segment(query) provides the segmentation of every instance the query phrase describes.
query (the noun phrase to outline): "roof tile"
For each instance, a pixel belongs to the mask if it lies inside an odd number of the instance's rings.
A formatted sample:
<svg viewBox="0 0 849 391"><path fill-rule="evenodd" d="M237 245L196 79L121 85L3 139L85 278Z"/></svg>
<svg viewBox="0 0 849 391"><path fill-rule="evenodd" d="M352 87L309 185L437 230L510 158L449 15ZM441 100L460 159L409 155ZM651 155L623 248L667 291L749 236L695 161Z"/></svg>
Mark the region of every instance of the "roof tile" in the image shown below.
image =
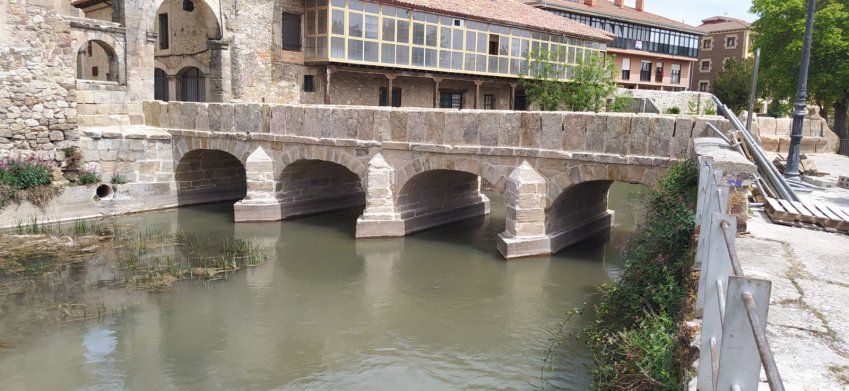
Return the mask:
<svg viewBox="0 0 849 391"><path fill-rule="evenodd" d="M583 14L591 14L601 16L654 26L664 27L675 30L700 34L704 33L697 27L688 24L645 11L639 11L632 7L624 5L620 7L608 0L595 0L593 6L586 5L583 1L555 0L548 0L544 1L536 0L524 0L525 3L547 6L555 8L570 9Z"/></svg>

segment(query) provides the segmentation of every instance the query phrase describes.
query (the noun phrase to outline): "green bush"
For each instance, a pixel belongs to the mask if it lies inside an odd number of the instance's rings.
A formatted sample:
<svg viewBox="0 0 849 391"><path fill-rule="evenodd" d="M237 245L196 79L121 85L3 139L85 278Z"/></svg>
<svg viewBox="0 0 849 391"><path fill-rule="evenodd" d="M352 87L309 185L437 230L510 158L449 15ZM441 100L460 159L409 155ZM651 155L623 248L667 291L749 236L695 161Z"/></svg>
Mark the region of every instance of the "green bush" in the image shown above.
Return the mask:
<svg viewBox="0 0 849 391"><path fill-rule="evenodd" d="M773 99L770 103L767 108L767 115L771 117L779 118L783 118L790 117L793 110L793 106L790 102L786 103L778 99Z"/></svg>
<svg viewBox="0 0 849 391"><path fill-rule="evenodd" d="M126 176L125 176L121 174L113 174L111 179L111 183L116 185L125 184L129 182Z"/></svg>
<svg viewBox="0 0 849 391"><path fill-rule="evenodd" d="M23 190L36 187L50 185L52 182L51 170L46 163L35 158L23 159L7 159L0 160L0 183L13 190Z"/></svg>
<svg viewBox="0 0 849 391"><path fill-rule="evenodd" d="M78 178L78 182L82 185L87 185L99 183L101 179L100 175L93 171L86 171L81 173Z"/></svg>
<svg viewBox="0 0 849 391"><path fill-rule="evenodd" d="M691 296L690 272L692 256L697 179L697 171L691 161L672 166L647 197L645 217L626 247L625 253L626 259L622 276L617 282L606 284L599 289L600 301L595 308L595 323L585 333L596 364L592 372L597 389L662 390L677 390L681 388L686 368L685 352L679 348L676 326L690 310Z"/></svg>
<svg viewBox="0 0 849 391"><path fill-rule="evenodd" d="M679 107L675 106L677 107L672 107L668 109L667 109L666 113L669 114L680 114L681 111Z"/></svg>

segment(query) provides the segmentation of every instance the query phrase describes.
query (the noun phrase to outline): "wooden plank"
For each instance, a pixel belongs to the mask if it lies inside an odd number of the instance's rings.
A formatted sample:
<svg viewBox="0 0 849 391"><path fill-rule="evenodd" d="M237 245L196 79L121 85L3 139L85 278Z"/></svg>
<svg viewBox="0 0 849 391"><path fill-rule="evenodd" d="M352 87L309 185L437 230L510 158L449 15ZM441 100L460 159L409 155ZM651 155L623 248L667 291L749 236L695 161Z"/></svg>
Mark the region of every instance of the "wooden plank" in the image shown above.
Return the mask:
<svg viewBox="0 0 849 391"><path fill-rule="evenodd" d="M804 222L811 223L816 223L817 219L814 213L809 210L803 203L796 201L789 201L800 213L800 220Z"/></svg>
<svg viewBox="0 0 849 391"><path fill-rule="evenodd" d="M814 203L813 203L807 202L809 203L804 203L805 207L814 215L819 223L825 223L829 218L818 209Z"/></svg>
<svg viewBox="0 0 849 391"><path fill-rule="evenodd" d="M816 203L815 206L821 213L825 215L828 220L833 220L837 221L843 219L838 215L836 214L832 211L825 205L820 203Z"/></svg>
<svg viewBox="0 0 849 391"><path fill-rule="evenodd" d="M847 213L841 208L829 205L828 208L830 210L837 216L838 216L839 220L834 220L836 223L835 228L841 230L849 230L849 213Z"/></svg>
<svg viewBox="0 0 849 391"><path fill-rule="evenodd" d="M778 200L782 205L795 220L797 220L801 218L801 214L793 205L793 204L788 201L781 199Z"/></svg>
<svg viewBox="0 0 849 391"><path fill-rule="evenodd" d="M789 215L787 211L783 206L777 199L766 197L766 209L767 213L772 219L776 219L782 221L792 220L792 216Z"/></svg>

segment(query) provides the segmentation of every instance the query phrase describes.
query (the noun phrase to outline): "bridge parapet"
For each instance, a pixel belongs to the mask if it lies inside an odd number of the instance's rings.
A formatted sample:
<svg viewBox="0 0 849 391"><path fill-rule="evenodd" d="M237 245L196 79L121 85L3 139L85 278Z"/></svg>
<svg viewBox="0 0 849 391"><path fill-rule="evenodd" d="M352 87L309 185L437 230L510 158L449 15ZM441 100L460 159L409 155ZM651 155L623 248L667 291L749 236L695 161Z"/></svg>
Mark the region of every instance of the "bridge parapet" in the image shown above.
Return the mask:
<svg viewBox="0 0 849 391"><path fill-rule="evenodd" d="M705 124L711 123L722 129L729 129L727 121L718 116L680 116L620 113L538 112L423 109L309 105L275 105L255 103L235 104L166 102L145 102L143 106L146 124L153 127L221 134L242 134L260 140L316 143L331 141L337 144L370 145L393 149L429 148L433 150L451 148L467 153L526 156L581 158L580 154L651 157L682 159L692 157L692 139L710 134Z"/></svg>

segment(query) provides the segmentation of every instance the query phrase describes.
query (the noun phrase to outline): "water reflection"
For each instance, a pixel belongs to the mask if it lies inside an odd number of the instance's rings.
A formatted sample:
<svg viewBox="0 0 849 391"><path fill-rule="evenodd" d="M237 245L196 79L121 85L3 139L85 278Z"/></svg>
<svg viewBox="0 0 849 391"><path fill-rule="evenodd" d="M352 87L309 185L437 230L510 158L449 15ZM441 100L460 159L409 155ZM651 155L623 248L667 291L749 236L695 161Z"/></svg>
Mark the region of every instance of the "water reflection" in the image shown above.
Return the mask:
<svg viewBox="0 0 849 391"><path fill-rule="evenodd" d="M495 236L505 228L503 202L493 194L493 214L399 239L354 241L353 234L358 211L345 211L278 223L232 224L228 205L212 205L127 217L131 222L143 227L198 235L205 239L254 238L270 249L271 262L219 282L183 281L161 294L151 295L109 290L110 304L130 300L135 310L108 323L94 322L45 330L0 353L0 377L3 389L219 389L223 388L280 389L537 389L544 353L564 314L588 300L587 296L619 269L619 252L613 245L597 242L574 247L558 255L511 262L502 261L495 248ZM565 389L586 389L589 382L585 366L589 362L586 350L572 340L561 347L554 359L555 371L545 374L548 384ZM610 199L617 213L610 243L619 243L633 228L633 186L614 186ZM26 301L3 308L26 308Z"/></svg>

